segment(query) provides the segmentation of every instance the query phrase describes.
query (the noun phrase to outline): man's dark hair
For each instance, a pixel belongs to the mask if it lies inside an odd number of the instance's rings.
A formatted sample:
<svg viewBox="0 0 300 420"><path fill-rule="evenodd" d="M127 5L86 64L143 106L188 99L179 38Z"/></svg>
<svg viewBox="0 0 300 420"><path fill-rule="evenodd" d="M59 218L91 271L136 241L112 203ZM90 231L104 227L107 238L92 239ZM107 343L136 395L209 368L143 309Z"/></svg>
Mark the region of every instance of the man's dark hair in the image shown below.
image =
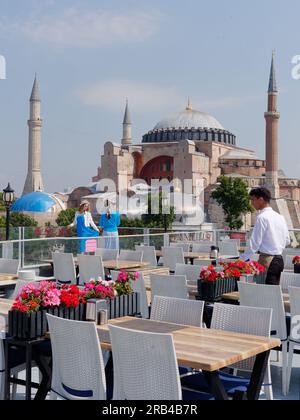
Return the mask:
<svg viewBox="0 0 300 420"><path fill-rule="evenodd" d="M263 187L255 187L257 188L252 189L250 193L250 197L263 198L265 202L270 203L271 199L271 193L267 188Z"/></svg>

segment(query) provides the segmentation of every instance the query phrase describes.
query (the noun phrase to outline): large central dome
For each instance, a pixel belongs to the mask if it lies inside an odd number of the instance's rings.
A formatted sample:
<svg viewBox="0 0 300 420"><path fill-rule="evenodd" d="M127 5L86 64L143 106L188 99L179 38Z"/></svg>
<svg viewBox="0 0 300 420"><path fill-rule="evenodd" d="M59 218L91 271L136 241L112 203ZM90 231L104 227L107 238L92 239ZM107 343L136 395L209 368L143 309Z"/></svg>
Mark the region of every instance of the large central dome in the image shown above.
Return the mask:
<svg viewBox="0 0 300 420"><path fill-rule="evenodd" d="M155 126L154 130L168 129L177 128L186 128L190 129L195 128L209 128L213 129L224 130L221 124L212 116L206 113L194 110L188 109L188 108L182 112L176 113L162 120Z"/></svg>
<svg viewBox="0 0 300 420"><path fill-rule="evenodd" d="M193 110L189 102L185 110L170 116L162 120L150 131L143 136L142 143L158 143L177 142L183 140L199 141L212 142L216 142L235 146L236 142L236 138L234 134L224 129L222 125L212 116L206 113L195 110Z"/></svg>

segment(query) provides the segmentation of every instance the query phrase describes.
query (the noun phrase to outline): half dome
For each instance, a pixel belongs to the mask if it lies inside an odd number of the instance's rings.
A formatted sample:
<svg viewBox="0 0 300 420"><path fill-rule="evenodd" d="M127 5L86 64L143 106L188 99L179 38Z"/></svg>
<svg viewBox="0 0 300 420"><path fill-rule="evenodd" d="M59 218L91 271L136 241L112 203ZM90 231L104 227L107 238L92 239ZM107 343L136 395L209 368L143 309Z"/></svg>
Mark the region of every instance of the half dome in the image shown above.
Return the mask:
<svg viewBox="0 0 300 420"><path fill-rule="evenodd" d="M12 212L33 212L38 213L47 212L58 203L48 194L43 192L32 192L25 195L19 199L13 204L12 208Z"/></svg>

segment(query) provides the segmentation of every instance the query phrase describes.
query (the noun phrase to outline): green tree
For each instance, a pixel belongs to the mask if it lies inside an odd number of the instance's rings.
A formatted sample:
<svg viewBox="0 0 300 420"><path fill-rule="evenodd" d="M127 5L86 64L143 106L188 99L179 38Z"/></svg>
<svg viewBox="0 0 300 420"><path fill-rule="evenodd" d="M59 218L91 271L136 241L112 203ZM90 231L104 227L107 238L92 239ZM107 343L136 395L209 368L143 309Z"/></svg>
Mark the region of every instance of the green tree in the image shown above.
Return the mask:
<svg viewBox="0 0 300 420"><path fill-rule="evenodd" d="M162 192L158 195L152 196L152 194L148 194L148 214L143 214L142 218L145 227L152 228L162 228L166 227L169 230L176 219L175 212L175 207L170 206L169 214L163 214L162 202L163 194ZM152 214L152 198L159 200L159 214Z"/></svg>
<svg viewBox="0 0 300 420"><path fill-rule="evenodd" d="M239 230L243 225L242 217L248 213L252 213L253 209L250 203L250 200L248 192L248 188L246 184L242 179L222 176L218 180L219 184L216 189L212 194L212 198L216 200L218 204L222 207L226 217L226 221L228 225L231 230Z"/></svg>
<svg viewBox="0 0 300 420"><path fill-rule="evenodd" d="M69 208L60 212L57 219L56 220L57 225L60 226L67 226L71 224L74 220L75 214L78 209L73 208Z"/></svg>
<svg viewBox="0 0 300 420"><path fill-rule="evenodd" d="M10 225L14 227L36 227L38 224L33 218L27 215L25 215L21 213L12 213L10 216Z"/></svg>
<svg viewBox="0 0 300 420"><path fill-rule="evenodd" d="M3 194L4 193L0 192L0 211L4 211L6 210L3 200Z"/></svg>

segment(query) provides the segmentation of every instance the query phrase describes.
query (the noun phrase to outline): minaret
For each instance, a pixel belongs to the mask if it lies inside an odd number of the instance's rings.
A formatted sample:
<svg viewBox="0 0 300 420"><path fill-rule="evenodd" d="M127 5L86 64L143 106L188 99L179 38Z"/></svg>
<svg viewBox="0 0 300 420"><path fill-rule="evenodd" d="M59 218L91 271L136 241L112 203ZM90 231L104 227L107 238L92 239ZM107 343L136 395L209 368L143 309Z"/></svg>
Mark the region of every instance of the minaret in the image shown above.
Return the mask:
<svg viewBox="0 0 300 420"><path fill-rule="evenodd" d="M41 130L42 126L41 113L41 101L38 81L36 75L30 99L30 119L28 120L29 132L28 157L28 171L26 181L24 186L23 195L36 191L43 191L43 183L41 173Z"/></svg>
<svg viewBox="0 0 300 420"><path fill-rule="evenodd" d="M129 109L128 102L128 98L126 102L126 106L123 124L123 131L122 146L128 146L132 144L132 126Z"/></svg>
<svg viewBox="0 0 300 420"><path fill-rule="evenodd" d="M279 112L277 110L277 102L278 92L276 83L275 64L275 52L273 52L268 93L268 110L265 114L266 124L266 179L265 183L267 188L271 190L272 198L276 199L280 197L280 192L278 180L278 128L280 116Z"/></svg>

